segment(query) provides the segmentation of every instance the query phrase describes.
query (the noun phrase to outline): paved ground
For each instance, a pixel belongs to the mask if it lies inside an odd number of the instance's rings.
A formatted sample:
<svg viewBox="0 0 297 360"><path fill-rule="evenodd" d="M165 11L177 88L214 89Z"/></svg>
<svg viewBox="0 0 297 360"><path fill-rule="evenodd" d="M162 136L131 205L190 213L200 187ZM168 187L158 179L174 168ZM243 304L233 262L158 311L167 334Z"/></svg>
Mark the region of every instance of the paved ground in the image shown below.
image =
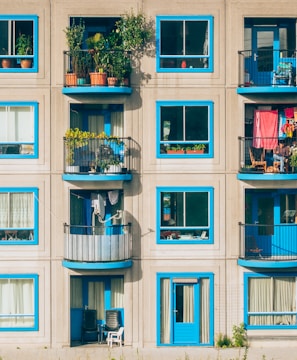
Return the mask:
<svg viewBox="0 0 297 360"><path fill-rule="evenodd" d="M202 348L171 348L143 349L132 349L128 347L110 349L105 347L98 347L94 346L67 348L63 349L41 349L35 350L18 348L18 349L0 346L0 360L297 360L297 343L295 348L291 347L285 348L249 348L246 357L243 349L224 349Z"/></svg>

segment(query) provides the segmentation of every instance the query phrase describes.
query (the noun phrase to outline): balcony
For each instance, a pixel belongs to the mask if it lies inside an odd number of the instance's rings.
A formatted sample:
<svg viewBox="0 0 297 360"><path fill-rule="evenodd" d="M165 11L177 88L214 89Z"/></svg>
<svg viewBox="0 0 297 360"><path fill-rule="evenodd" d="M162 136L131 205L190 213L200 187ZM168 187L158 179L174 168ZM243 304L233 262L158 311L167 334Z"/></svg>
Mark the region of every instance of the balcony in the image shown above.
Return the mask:
<svg viewBox="0 0 297 360"><path fill-rule="evenodd" d="M77 51L77 56L71 56L69 51L63 51L64 61L64 86L61 93L71 96L71 95L92 94L111 94L128 95L132 93L132 89L130 86L130 75L131 71L130 58L130 53L117 50L109 51L105 50L100 52L100 58L96 61L102 63L101 67L96 66L94 59L94 54L87 50ZM112 77L113 82L109 81Z"/></svg>
<svg viewBox="0 0 297 360"><path fill-rule="evenodd" d="M237 92L239 94L274 93L280 94L283 93L297 93L296 82L296 50L245 50L238 52L239 58L239 82Z"/></svg>
<svg viewBox="0 0 297 360"><path fill-rule="evenodd" d="M240 229L240 257L238 261L239 265L250 267L269 268L278 268L297 267L297 244L296 240L297 234L297 224L294 223L296 210L291 217L289 211L288 214L287 223L275 225L249 224L245 224L239 223Z"/></svg>
<svg viewBox="0 0 297 360"><path fill-rule="evenodd" d="M237 177L240 180L263 180L267 181L284 180L297 180L297 162L296 167L291 165L297 160L296 149L295 145L296 141L294 138L278 138L256 137L239 137L239 149L240 155L239 171ZM284 161L284 172L280 173L280 161L275 160L273 157L273 148L281 142L283 142L287 150L288 156L285 156Z"/></svg>
<svg viewBox="0 0 297 360"><path fill-rule="evenodd" d="M64 169L63 180L70 181L109 181L114 180L119 181L132 179L131 169L132 159L132 148L131 150L132 138L126 138L113 137L103 138L75 138L64 138Z"/></svg>
<svg viewBox="0 0 297 360"><path fill-rule="evenodd" d="M72 269L112 269L127 268L132 266L131 253L132 255L131 224L123 225L116 225L100 227L98 226L81 226L64 224L64 255L63 266Z"/></svg>

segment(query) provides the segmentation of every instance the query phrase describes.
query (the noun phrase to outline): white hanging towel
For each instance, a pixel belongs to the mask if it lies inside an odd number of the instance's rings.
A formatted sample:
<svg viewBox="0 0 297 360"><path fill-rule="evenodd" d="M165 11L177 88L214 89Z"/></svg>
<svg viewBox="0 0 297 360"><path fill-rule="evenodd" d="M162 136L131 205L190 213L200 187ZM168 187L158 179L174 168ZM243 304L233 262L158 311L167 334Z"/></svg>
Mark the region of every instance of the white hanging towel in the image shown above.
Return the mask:
<svg viewBox="0 0 297 360"><path fill-rule="evenodd" d="M118 203L119 197L119 190L110 190L112 191L108 191L108 197L111 204L112 205L114 205Z"/></svg>

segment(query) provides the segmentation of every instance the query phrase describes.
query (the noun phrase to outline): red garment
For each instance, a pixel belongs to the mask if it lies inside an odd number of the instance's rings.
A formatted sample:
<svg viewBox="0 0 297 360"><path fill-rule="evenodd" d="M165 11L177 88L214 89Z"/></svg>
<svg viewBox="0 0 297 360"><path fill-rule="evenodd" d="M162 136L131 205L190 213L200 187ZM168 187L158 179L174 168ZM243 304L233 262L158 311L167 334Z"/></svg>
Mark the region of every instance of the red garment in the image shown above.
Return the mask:
<svg viewBox="0 0 297 360"><path fill-rule="evenodd" d="M294 108L285 108L284 110L286 118L294 118Z"/></svg>
<svg viewBox="0 0 297 360"><path fill-rule="evenodd" d="M254 115L253 141L253 147L258 148L273 149L277 146L278 142L277 134L278 130L278 110L255 110Z"/></svg>

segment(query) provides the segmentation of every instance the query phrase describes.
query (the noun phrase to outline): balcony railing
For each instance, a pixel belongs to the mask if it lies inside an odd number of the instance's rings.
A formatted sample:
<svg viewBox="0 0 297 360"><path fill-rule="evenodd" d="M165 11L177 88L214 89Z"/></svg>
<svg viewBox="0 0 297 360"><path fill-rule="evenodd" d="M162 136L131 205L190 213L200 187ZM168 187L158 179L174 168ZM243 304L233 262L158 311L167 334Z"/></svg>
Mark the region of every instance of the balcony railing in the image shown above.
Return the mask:
<svg viewBox="0 0 297 360"><path fill-rule="evenodd" d="M131 60L130 52L115 50L103 50L96 54L91 50L82 50L76 52L75 57L68 51L63 51L64 63L64 87L80 87L101 86L105 87L109 85L107 79L109 77L116 78L116 82L109 86L117 86L130 87ZM101 80L95 79L94 73L105 75L100 77Z"/></svg>
<svg viewBox="0 0 297 360"><path fill-rule="evenodd" d="M129 260L131 257L132 252L131 229L131 224L123 225L117 225L100 227L94 226L77 226L64 224L64 259L69 261L80 262L113 262Z"/></svg>
<svg viewBox="0 0 297 360"><path fill-rule="evenodd" d="M239 57L239 87L246 87L277 86L279 85L296 86L296 50L257 50L250 50L238 51ZM281 63L291 64L291 77L288 71L284 76L275 77L274 75L278 73L280 69L279 67Z"/></svg>
<svg viewBox="0 0 297 360"><path fill-rule="evenodd" d="M284 261L297 260L297 244L296 240L297 236L297 225L295 222L295 215L291 216L288 215L287 219L282 219L288 223L273 225L251 224L245 224L239 223L240 227L240 258L248 260L249 259L257 259L263 261L280 260ZM293 220L293 223L289 222Z"/></svg>
<svg viewBox="0 0 297 360"><path fill-rule="evenodd" d="M131 172L132 157L131 150L132 138L122 138L114 137L116 138L104 139L94 138L88 139L84 139L81 141L73 141L76 139L68 139L64 138L64 173L89 174L104 174L108 173L119 174L119 173L124 174Z"/></svg>
<svg viewBox="0 0 297 360"><path fill-rule="evenodd" d="M292 156L297 156L296 154L297 148L295 147L296 139L288 137L284 138L253 137L239 137L239 146L240 156L239 173L262 174L264 173L269 174L278 174L280 171L280 161L273 158L273 149L281 142L283 142L288 155L284 157L284 175L294 173L296 168L291 166Z"/></svg>

